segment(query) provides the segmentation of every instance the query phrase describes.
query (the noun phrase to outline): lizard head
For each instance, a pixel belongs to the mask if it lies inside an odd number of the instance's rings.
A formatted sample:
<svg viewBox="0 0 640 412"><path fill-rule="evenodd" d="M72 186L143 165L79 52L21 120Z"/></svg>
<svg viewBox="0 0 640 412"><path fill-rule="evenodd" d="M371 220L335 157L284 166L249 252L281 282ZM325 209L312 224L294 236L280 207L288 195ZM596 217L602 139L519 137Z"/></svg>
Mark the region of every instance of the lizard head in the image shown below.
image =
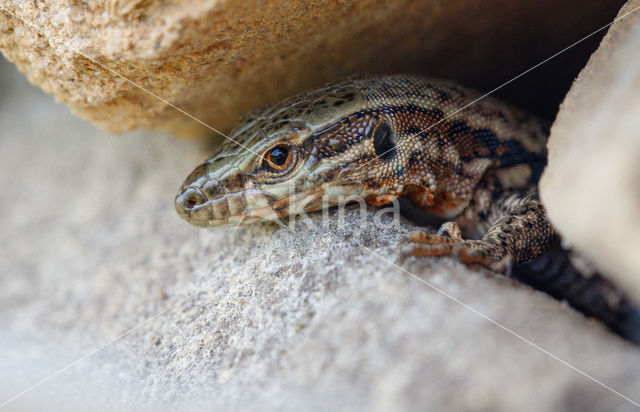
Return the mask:
<svg viewBox="0 0 640 412"><path fill-rule="evenodd" d="M243 118L217 153L195 169L185 181L175 199L175 206L179 215L190 223L199 226L237 225L277 219L287 215L308 212L362 198L373 204L384 204L400 194L409 177L407 152L396 149L401 145L412 145L401 110L393 107L403 107L424 80L419 78L386 76L373 81L371 77L354 78L289 98L281 103L256 110Z"/></svg>

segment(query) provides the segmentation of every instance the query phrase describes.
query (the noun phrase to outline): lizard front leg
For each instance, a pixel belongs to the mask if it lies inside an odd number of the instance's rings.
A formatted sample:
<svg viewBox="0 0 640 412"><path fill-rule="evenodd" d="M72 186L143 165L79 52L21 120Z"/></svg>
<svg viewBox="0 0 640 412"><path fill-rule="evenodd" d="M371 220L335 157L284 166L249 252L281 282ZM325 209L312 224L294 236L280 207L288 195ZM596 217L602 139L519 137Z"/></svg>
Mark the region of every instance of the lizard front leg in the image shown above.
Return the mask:
<svg viewBox="0 0 640 412"><path fill-rule="evenodd" d="M407 240L413 244L409 254L415 256L439 256L454 255L467 264L479 264L499 272L508 272L512 265L535 258L558 243L558 235L552 227L536 192L531 192L524 194L506 194L497 198L486 218L488 229L480 240L463 239L457 222L446 222L435 235L422 232L411 232Z"/></svg>

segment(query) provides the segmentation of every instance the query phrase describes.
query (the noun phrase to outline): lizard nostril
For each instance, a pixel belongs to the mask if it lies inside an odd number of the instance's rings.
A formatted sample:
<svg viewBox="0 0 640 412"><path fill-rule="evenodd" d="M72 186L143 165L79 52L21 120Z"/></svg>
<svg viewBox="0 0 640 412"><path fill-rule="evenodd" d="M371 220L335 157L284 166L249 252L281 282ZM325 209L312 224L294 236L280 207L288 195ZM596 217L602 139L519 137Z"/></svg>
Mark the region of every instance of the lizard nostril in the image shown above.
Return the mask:
<svg viewBox="0 0 640 412"><path fill-rule="evenodd" d="M189 198L185 201L185 205L189 207L193 207L193 206L197 205L197 201L196 200L192 198Z"/></svg>
<svg viewBox="0 0 640 412"><path fill-rule="evenodd" d="M192 188L189 188L179 195L176 200L176 203L184 209L190 210L199 205L204 203L205 199L203 195L198 191Z"/></svg>

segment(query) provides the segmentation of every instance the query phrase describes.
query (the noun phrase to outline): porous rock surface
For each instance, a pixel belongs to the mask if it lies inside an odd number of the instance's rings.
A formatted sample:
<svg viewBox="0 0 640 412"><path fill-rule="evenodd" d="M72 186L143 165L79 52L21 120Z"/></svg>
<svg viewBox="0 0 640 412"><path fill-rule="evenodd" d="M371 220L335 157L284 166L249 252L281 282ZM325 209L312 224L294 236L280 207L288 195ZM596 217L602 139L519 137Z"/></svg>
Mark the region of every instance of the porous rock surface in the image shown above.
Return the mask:
<svg viewBox="0 0 640 412"><path fill-rule="evenodd" d="M618 13L619 21L614 24L573 85L562 105L551 131L549 142L549 162L541 180L541 196L552 222L559 230L567 243L581 252L601 270L620 284L640 302L640 229L640 53L640 0L631 0Z"/></svg>
<svg viewBox="0 0 640 412"><path fill-rule="evenodd" d="M43 1L0 0L0 50L35 84L69 106L78 115L113 133L140 128L168 128L183 135L212 131L157 98L165 99L203 122L224 132L249 110L354 72L412 72L444 77L484 91L494 87L609 21L623 2L617 0L602 2L565 1L459 0L260 1L194 0L188 2L147 0L47 0ZM539 111L547 103L553 115L568 80L583 66L582 58L565 61L560 56L553 71L532 73L506 90L525 106ZM541 94L540 81L547 85L546 90L559 90L554 98ZM517 88L529 79L537 79L523 90Z"/></svg>
<svg viewBox="0 0 640 412"><path fill-rule="evenodd" d="M316 410L464 410L479 411L636 410L633 404L538 349L533 343L637 402L640 385L640 351L565 305L510 279L466 267L451 259L399 260L397 243L412 226L404 220L398 225L375 225L370 210L363 225L357 209L348 209L343 224L335 211L325 223L317 213L291 230L272 224L232 229L202 230L182 222L173 210L172 197L184 177L209 150L162 135L138 132L117 140L70 115L66 109L24 82L20 75L2 61L0 78L0 210L0 404L43 380L52 377L6 405L7 410ZM529 340L532 345L482 317L480 313Z"/></svg>

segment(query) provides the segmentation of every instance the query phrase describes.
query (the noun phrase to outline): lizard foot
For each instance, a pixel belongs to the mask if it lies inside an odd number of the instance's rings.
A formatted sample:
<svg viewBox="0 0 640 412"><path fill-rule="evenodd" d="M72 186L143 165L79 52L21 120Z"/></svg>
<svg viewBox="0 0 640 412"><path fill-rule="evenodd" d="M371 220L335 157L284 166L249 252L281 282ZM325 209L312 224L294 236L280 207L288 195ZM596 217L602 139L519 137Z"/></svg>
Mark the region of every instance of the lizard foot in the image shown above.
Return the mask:
<svg viewBox="0 0 640 412"><path fill-rule="evenodd" d="M411 243L411 247L406 254L406 256L455 256L462 262L469 265L477 264L497 272L504 273L509 273L513 262L510 255L503 256L496 260L493 246L484 241L478 240L466 240L462 238L460 229L455 222L447 222L440 227L436 234L432 234L420 231L411 232L407 235L406 242Z"/></svg>

